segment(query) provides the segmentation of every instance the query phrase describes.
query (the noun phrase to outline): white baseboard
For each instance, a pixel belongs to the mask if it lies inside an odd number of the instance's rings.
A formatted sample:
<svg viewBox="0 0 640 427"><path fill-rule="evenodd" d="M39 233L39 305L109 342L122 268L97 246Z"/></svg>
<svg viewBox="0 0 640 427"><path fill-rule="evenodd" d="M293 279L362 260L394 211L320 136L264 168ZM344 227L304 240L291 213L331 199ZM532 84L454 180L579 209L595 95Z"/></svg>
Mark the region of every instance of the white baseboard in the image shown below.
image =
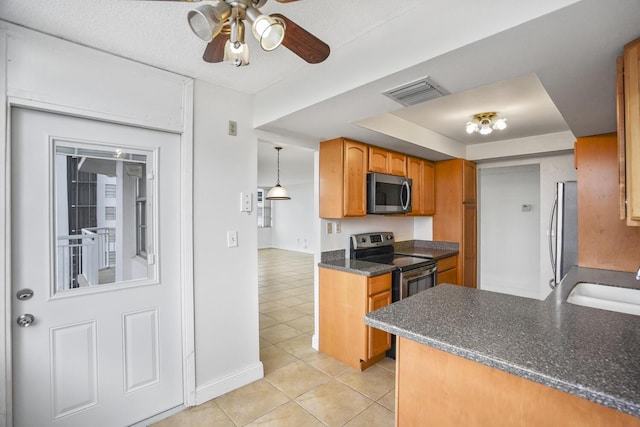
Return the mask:
<svg viewBox="0 0 640 427"><path fill-rule="evenodd" d="M199 405L224 394L260 379L264 377L264 370L262 362L259 362L254 365L242 370L205 384L196 388L196 405Z"/></svg>
<svg viewBox="0 0 640 427"><path fill-rule="evenodd" d="M319 351L319 339L318 335L314 333L314 334L312 337L312 348L316 350L317 351Z"/></svg>

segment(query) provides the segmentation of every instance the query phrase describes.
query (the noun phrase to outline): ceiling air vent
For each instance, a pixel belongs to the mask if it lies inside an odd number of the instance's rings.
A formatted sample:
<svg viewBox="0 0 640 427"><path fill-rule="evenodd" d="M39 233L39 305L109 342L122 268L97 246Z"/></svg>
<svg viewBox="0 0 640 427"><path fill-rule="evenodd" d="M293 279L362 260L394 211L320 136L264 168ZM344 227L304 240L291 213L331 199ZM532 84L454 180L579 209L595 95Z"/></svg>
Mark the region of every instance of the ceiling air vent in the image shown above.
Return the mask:
<svg viewBox="0 0 640 427"><path fill-rule="evenodd" d="M405 106L409 106L421 103L430 100L450 94L447 91L427 77L426 77L416 81L412 82L382 93L384 95Z"/></svg>

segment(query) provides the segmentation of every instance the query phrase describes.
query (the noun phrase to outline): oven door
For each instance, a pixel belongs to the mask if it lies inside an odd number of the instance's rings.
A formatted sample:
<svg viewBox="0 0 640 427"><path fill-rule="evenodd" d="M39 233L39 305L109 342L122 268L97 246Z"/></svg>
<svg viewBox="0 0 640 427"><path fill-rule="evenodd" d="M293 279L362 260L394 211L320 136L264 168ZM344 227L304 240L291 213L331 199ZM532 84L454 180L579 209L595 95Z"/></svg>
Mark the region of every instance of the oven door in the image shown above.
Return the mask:
<svg viewBox="0 0 640 427"><path fill-rule="evenodd" d="M402 299L432 287L436 286L437 266L435 265L428 267L422 267L407 271L401 272L398 285L399 285L399 291L398 299Z"/></svg>

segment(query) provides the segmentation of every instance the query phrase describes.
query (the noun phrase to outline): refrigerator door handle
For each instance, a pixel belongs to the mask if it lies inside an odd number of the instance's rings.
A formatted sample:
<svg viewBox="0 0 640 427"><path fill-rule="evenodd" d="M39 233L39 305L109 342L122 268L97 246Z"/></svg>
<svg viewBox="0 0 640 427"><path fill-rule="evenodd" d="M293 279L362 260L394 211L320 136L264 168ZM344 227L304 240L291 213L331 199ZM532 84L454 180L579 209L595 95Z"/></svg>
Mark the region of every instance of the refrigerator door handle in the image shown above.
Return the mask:
<svg viewBox="0 0 640 427"><path fill-rule="evenodd" d="M553 225L554 225L554 219L556 216L558 209L558 194L556 190L556 192L554 200L551 211L548 236L549 240L549 252L550 260L554 277L549 281L549 285L551 289L554 289L557 284L556 281L556 253L554 252L555 232Z"/></svg>

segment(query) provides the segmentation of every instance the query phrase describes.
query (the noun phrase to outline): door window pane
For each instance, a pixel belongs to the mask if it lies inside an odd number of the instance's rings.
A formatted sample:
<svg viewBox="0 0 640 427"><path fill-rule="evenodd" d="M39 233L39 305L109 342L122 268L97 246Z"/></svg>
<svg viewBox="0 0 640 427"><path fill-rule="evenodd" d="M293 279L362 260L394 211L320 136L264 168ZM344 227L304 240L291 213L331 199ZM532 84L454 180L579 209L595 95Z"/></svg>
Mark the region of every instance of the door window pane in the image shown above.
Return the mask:
<svg viewBox="0 0 640 427"><path fill-rule="evenodd" d="M56 276L55 292L68 292L80 288L128 282L154 278L154 269L146 262L151 240L148 235L151 215L147 199L152 187L147 174L147 162L153 159L154 153L108 147L99 147L88 144L56 141L54 169L56 212L55 260Z"/></svg>

